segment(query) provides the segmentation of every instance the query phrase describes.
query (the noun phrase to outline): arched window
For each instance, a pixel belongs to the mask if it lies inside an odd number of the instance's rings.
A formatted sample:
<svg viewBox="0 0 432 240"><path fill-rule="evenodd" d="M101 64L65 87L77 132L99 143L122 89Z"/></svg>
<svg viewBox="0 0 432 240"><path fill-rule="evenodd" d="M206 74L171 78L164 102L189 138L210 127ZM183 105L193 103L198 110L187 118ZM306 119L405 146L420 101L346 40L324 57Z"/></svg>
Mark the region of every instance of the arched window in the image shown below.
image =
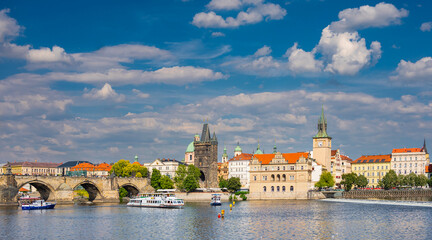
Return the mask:
<svg viewBox="0 0 432 240"><path fill-rule="evenodd" d="M294 191L294 187L292 186L290 186L290 191L293 192Z"/></svg>
<svg viewBox="0 0 432 240"><path fill-rule="evenodd" d="M271 187L271 192L274 192L274 186Z"/></svg>
<svg viewBox="0 0 432 240"><path fill-rule="evenodd" d="M280 190L280 187L278 185L277 187L277 192L281 191Z"/></svg>
<svg viewBox="0 0 432 240"><path fill-rule="evenodd" d="M273 173L271 176L271 180L274 181L275 181L275 177Z"/></svg>
<svg viewBox="0 0 432 240"><path fill-rule="evenodd" d="M277 177L277 181L280 181L280 175L278 173Z"/></svg>
<svg viewBox="0 0 432 240"><path fill-rule="evenodd" d="M285 186L282 187L282 192L285 192Z"/></svg>
<svg viewBox="0 0 432 240"><path fill-rule="evenodd" d="M286 175L284 173L282 176L282 181L286 181Z"/></svg>
<svg viewBox="0 0 432 240"><path fill-rule="evenodd" d="M190 160L192 160L192 155L189 156Z"/></svg>
<svg viewBox="0 0 432 240"><path fill-rule="evenodd" d="M266 186L264 186L263 189L264 192L266 192Z"/></svg>

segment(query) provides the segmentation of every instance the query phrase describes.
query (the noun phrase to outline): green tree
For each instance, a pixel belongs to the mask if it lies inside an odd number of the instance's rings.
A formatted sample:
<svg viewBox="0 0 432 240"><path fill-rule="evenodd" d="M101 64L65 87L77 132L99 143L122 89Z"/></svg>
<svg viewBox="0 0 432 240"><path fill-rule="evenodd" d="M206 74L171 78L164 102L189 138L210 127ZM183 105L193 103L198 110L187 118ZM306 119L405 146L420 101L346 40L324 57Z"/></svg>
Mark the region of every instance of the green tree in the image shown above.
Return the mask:
<svg viewBox="0 0 432 240"><path fill-rule="evenodd" d="M138 172L136 175L137 178L142 178L142 176L141 172Z"/></svg>
<svg viewBox="0 0 432 240"><path fill-rule="evenodd" d="M345 191L350 191L352 189L353 185L355 185L357 178L358 177L356 173L350 173L348 174L344 174L342 175L342 179L341 184L345 186L344 187Z"/></svg>
<svg viewBox="0 0 432 240"><path fill-rule="evenodd" d="M415 184L416 187L422 187L426 185L428 181L428 179L425 175L421 174L422 175L419 175L416 177Z"/></svg>
<svg viewBox="0 0 432 240"><path fill-rule="evenodd" d="M184 189L188 192L191 192L198 188L199 186L198 180L192 175L187 175L183 183L183 185Z"/></svg>
<svg viewBox="0 0 432 240"><path fill-rule="evenodd" d="M356 185L361 188L363 188L367 186L368 185L368 181L366 177L362 175L359 175L356 180Z"/></svg>
<svg viewBox="0 0 432 240"><path fill-rule="evenodd" d="M131 163L127 160L122 159L115 163L114 164L109 172L110 174L114 172L115 175L118 176L124 176L124 169Z"/></svg>
<svg viewBox="0 0 432 240"><path fill-rule="evenodd" d="M188 165L187 172L188 175L192 175L196 180L200 180L199 179L201 175L201 172L199 168L193 165Z"/></svg>
<svg viewBox="0 0 432 240"><path fill-rule="evenodd" d="M406 185L412 187L416 186L415 185L416 180L417 176L416 174L412 172L412 173L409 174L405 176L406 180Z"/></svg>
<svg viewBox="0 0 432 240"><path fill-rule="evenodd" d="M397 176L396 185L398 187L402 187L406 185L407 183L406 177L404 175L400 174Z"/></svg>
<svg viewBox="0 0 432 240"><path fill-rule="evenodd" d="M228 179L227 187L229 191L234 192L240 189L241 187L241 185L240 178L236 177L232 177Z"/></svg>
<svg viewBox="0 0 432 240"><path fill-rule="evenodd" d="M428 179L427 185L428 183L430 189L431 187L432 189L432 178Z"/></svg>
<svg viewBox="0 0 432 240"><path fill-rule="evenodd" d="M328 187L333 187L335 183L334 179L330 172L324 171L323 171L320 177L320 179L315 185L315 187L321 188Z"/></svg>
<svg viewBox="0 0 432 240"><path fill-rule="evenodd" d="M226 180L221 176L219 178L219 187L222 188L227 188L228 186L228 181Z"/></svg>
<svg viewBox="0 0 432 240"><path fill-rule="evenodd" d="M128 191L124 188L122 186L119 190L119 196L120 202L122 202L124 197L128 196Z"/></svg>
<svg viewBox="0 0 432 240"><path fill-rule="evenodd" d="M385 189L387 190L392 189L392 188L397 186L398 182L398 177L395 172L394 170L390 170L381 180L382 182L381 186Z"/></svg>
<svg viewBox="0 0 432 240"><path fill-rule="evenodd" d="M161 178L161 174L159 170L154 168L152 172L151 179L151 186L156 190L161 189L160 182Z"/></svg>
<svg viewBox="0 0 432 240"><path fill-rule="evenodd" d="M183 183L185 179L188 174L187 168L185 165L181 164L180 164L177 169L175 174L174 181L177 188L178 189L182 191L185 189L183 185Z"/></svg>
<svg viewBox="0 0 432 240"><path fill-rule="evenodd" d="M163 175L160 180L160 185L161 189L172 189L174 188L174 184L173 182L168 176L164 175Z"/></svg>

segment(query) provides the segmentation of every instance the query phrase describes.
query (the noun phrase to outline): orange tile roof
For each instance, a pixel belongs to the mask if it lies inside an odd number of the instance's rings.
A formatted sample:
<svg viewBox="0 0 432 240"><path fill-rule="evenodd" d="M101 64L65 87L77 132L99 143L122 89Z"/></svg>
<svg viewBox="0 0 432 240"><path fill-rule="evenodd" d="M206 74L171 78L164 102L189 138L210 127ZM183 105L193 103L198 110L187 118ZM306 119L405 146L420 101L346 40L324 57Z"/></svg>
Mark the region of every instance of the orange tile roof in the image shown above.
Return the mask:
<svg viewBox="0 0 432 240"><path fill-rule="evenodd" d="M131 164L133 164L137 165L142 166L139 162L134 162Z"/></svg>
<svg viewBox="0 0 432 240"><path fill-rule="evenodd" d="M239 155L230 159L229 161L236 161L251 160L253 155L254 154L245 153L243 153Z"/></svg>
<svg viewBox="0 0 432 240"><path fill-rule="evenodd" d="M393 149L392 153L399 153L414 152L420 152L423 150L420 148L403 148L399 149Z"/></svg>
<svg viewBox="0 0 432 240"><path fill-rule="evenodd" d="M343 155L340 155L342 160L345 160L349 162L352 162L352 159L347 156Z"/></svg>
<svg viewBox="0 0 432 240"><path fill-rule="evenodd" d="M70 171L110 171L112 166L106 163L102 163L98 165L94 165L89 163L81 163L77 165L73 167L72 167Z"/></svg>
<svg viewBox="0 0 432 240"><path fill-rule="evenodd" d="M282 155L285 160L289 162L288 163L292 164L296 163L298 159L302 156L305 158L306 158L310 155L309 154L308 152L299 152L297 153L283 153ZM271 160L275 157L275 154L258 154L253 156L258 159L263 165L268 164L272 161Z"/></svg>
<svg viewBox="0 0 432 240"><path fill-rule="evenodd" d="M337 152L337 150L331 150L331 156L335 156Z"/></svg>
<svg viewBox="0 0 432 240"><path fill-rule="evenodd" d="M357 159L352 162L353 164L366 163L379 163L390 162L391 160L391 155L389 154L385 155L373 155L361 156L361 157Z"/></svg>

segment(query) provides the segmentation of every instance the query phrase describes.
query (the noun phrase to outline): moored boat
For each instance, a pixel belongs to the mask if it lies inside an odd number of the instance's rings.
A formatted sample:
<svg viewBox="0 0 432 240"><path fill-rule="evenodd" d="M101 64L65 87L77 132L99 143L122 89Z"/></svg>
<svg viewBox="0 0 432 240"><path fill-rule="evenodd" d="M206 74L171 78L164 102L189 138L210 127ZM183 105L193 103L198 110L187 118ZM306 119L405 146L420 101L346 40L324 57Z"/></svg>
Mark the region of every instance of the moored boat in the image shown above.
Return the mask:
<svg viewBox="0 0 432 240"><path fill-rule="evenodd" d="M38 198L20 198L20 205L23 211L24 210L28 210L45 209L54 209L56 203L45 202L45 200Z"/></svg>
<svg viewBox="0 0 432 240"><path fill-rule="evenodd" d="M221 194L212 194L211 202L210 205L214 206L218 206L222 205L221 200Z"/></svg>
<svg viewBox="0 0 432 240"><path fill-rule="evenodd" d="M136 207L142 207L165 208L182 208L184 205L184 201L181 199L176 198L174 193L170 192L160 192L156 193L146 193L140 194L136 197L131 199L130 200L127 204L127 206Z"/></svg>

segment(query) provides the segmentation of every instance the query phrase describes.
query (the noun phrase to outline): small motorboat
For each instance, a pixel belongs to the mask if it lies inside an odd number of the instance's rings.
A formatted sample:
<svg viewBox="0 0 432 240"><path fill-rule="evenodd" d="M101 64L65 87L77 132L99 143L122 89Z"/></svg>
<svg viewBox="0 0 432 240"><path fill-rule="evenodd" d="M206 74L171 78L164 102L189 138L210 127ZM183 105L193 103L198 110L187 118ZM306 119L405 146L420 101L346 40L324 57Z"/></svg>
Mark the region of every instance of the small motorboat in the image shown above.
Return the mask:
<svg viewBox="0 0 432 240"><path fill-rule="evenodd" d="M21 205L22 210L28 210L45 209L54 209L56 203L45 202L44 200L40 199L34 199L34 201L28 202L23 202Z"/></svg>
<svg viewBox="0 0 432 240"><path fill-rule="evenodd" d="M222 205L221 200L221 194L212 194L211 202L210 205L213 206L218 206Z"/></svg>

